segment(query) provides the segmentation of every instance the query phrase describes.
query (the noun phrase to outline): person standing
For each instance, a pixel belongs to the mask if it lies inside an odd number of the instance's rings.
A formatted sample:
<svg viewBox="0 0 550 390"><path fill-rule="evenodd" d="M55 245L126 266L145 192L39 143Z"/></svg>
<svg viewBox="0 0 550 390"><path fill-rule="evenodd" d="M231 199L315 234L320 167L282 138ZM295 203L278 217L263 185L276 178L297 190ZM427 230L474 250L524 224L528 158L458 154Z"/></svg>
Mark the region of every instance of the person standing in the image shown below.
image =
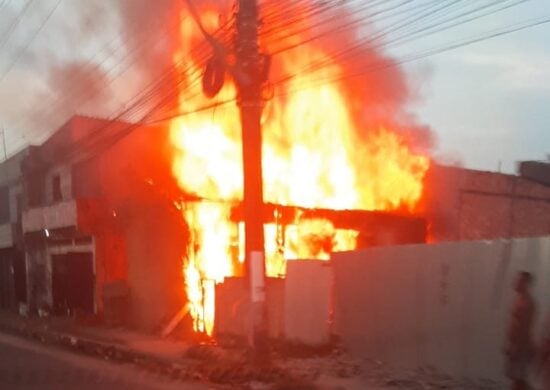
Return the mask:
<svg viewBox="0 0 550 390"><path fill-rule="evenodd" d="M540 350L540 369L542 376L543 390L550 390L550 315L548 320L545 324L546 327L543 332L543 336L542 344Z"/></svg>
<svg viewBox="0 0 550 390"><path fill-rule="evenodd" d="M512 390L520 390L529 389L528 376L528 372L534 356L533 338L532 336L535 313L535 304L530 291L533 281L532 275L528 272L519 272L516 280L515 287L516 295L512 310L507 336L505 351L506 357L506 374L512 380Z"/></svg>

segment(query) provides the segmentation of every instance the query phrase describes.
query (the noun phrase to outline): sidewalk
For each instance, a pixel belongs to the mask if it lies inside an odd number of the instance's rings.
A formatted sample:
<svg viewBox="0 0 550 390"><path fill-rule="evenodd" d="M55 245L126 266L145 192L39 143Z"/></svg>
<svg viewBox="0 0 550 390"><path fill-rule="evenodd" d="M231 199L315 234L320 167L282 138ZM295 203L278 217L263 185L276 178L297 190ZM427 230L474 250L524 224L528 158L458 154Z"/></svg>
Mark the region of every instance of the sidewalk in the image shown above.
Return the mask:
<svg viewBox="0 0 550 390"><path fill-rule="evenodd" d="M190 345L180 341L169 339L163 339L157 336L119 328L108 328L101 326L83 325L76 322L74 318L52 317L23 317L9 311L0 311L0 331L37 340L41 342L68 348L89 355L94 355L103 359L123 363L134 363L153 368L172 375L184 376L188 379L203 380L200 374L186 370L193 367L185 357Z"/></svg>
<svg viewBox="0 0 550 390"><path fill-rule="evenodd" d="M114 329L101 326L87 326L76 322L73 318L51 317L22 317L12 312L0 311L0 332L31 338L47 344L60 346L74 351L114 362L135 364L144 369L182 380L192 380L216 385L222 388L257 389L277 389L277 382L294 383L296 379L286 370L275 364L260 366L251 364L243 348L224 349L213 345L192 344L168 338L163 338L125 329ZM302 389L318 389L320 387L312 384Z"/></svg>
<svg viewBox="0 0 550 390"><path fill-rule="evenodd" d="M277 390L290 389L313 390L402 390L433 390L437 389L454 390L496 390L502 388L501 384L454 379L432 369L396 370L376 360L355 360L337 347L320 353L287 350L283 347L274 347L267 365L251 364L245 346L220 347L216 345L194 344L124 329L117 329L81 324L70 318L49 317L45 318L21 317L11 312L0 311L0 331L38 340L44 343L61 346L77 352L120 363L130 363L146 370L181 380L193 380L223 388L232 388L256 390L272 389Z"/></svg>

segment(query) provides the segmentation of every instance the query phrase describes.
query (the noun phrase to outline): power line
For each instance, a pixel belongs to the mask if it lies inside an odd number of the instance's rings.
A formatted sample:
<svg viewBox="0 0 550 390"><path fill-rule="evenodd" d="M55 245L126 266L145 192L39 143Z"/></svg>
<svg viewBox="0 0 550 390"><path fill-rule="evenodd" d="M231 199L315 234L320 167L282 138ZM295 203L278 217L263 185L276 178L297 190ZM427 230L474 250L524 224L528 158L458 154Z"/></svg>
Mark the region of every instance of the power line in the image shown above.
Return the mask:
<svg viewBox="0 0 550 390"><path fill-rule="evenodd" d="M160 75L156 83L150 84L156 86L152 88L147 87L127 102L121 110L124 114L125 120L129 120L131 116L139 115L138 111L146 107L154 99L158 96L160 91L164 88L163 85L165 81L170 81L170 77L177 75L178 67L182 64L183 59L178 62L168 67ZM102 88L107 88L129 69L135 62L133 61L126 65L121 67L123 61L141 51L141 48L148 43L145 41L141 41L128 51L121 62L117 63L107 71L106 75L110 75L118 68L120 71L110 77L108 83ZM197 55L206 59L205 54L205 46L203 42L191 50L190 54ZM227 33L226 28L230 23L229 19L213 33L217 37L222 37ZM82 105L86 104L94 95L90 93L83 96L78 97ZM110 57L105 57L100 63L104 62ZM151 39L155 38L155 34L150 34ZM113 118L119 118L119 114L115 114ZM178 92L169 95L173 98ZM156 45L162 42L158 40L155 44ZM171 31L167 30L163 35ZM201 78L197 77L197 81Z"/></svg>
<svg viewBox="0 0 550 390"><path fill-rule="evenodd" d="M182 59L172 67L171 67L157 80L152 83L136 96L136 98L132 104L120 112L107 124L91 132L90 135L79 141L77 145L71 145L72 152L69 150L63 153L67 158L77 150L85 148L92 154L110 147L129 134L136 128L142 125L144 120L165 104L174 94L167 95L158 103L149 109L145 115L135 122L101 139L101 135L114 123L121 124L120 120L126 116L137 107L142 105L153 96L157 95L162 88L162 84L166 78L169 78L171 72L183 63ZM190 54L195 51L202 50L205 42L201 41L202 42L190 50ZM218 31L224 27L223 25Z"/></svg>
<svg viewBox="0 0 550 390"><path fill-rule="evenodd" d="M292 78L307 71L312 72L323 69L327 65L337 62L341 64L344 60L348 60L361 54L366 51L398 44L409 43L420 38L457 26L502 10L526 1L524 0L516 0L515 3L509 4L497 9L493 9L488 12L470 17L465 19L458 19L499 3L495 2L472 9L466 11L456 17L448 18L441 22L412 30L406 31L402 34L392 39L384 41L382 39L391 33L413 25L427 15L431 15L435 12L442 10L441 8L431 12L412 19L406 18L401 20L405 23L400 23L393 25L388 29L377 34L359 41L352 46L341 49L335 52L331 53L323 60L311 63L299 72L287 76L275 82L275 84ZM454 22L449 24L444 24L449 21Z"/></svg>
<svg viewBox="0 0 550 390"><path fill-rule="evenodd" d="M88 74L84 74L83 78L81 74L76 73L67 78L65 81L67 85L76 82L80 83L84 80L88 80L92 78L92 73L95 69L100 70L103 64L111 58L111 57L108 53L117 52L123 49L125 44L123 40L117 35L91 56L79 67L83 70L89 69ZM39 111L40 113L51 112L51 106L59 103L63 103L69 99L74 97L74 93L70 91L63 91L63 95L58 95L56 99L44 105ZM86 100L81 104L84 105L93 97L93 92L86 95ZM114 49L110 46L119 39L119 44ZM124 61L130 54L128 51L121 61ZM116 66L114 66L106 72L106 76L108 76L110 72ZM104 56L101 60L99 55L104 52L108 54ZM155 35L149 33L149 37L152 39ZM145 42L141 42L140 47L146 44ZM159 26L155 23L155 27Z"/></svg>
<svg viewBox="0 0 550 390"><path fill-rule="evenodd" d="M489 31L483 35L471 38L432 49L426 50L420 53L410 55L392 63L374 63L360 71L352 74L348 74L336 77L325 77L312 80L311 84L300 86L300 88L293 91L287 91L284 93L274 95L277 96L284 96L289 94L296 93L304 89L314 88L318 86L342 81L348 79L359 77L370 73L396 67L408 63L467 46L523 30L531 28L548 23L550 23L550 15L547 16L518 23L499 29Z"/></svg>
<svg viewBox="0 0 550 390"><path fill-rule="evenodd" d="M429 57L460 48L502 36L548 23L550 23L550 15L538 19L525 21L498 29L489 31L485 34L422 52L423 53L412 54L398 61L391 63L380 63L374 64L360 72L340 76L332 78L321 78L314 80L312 84L302 86L298 89L274 95L280 97L294 94L306 89L314 88L319 86L342 81L347 79L359 77L372 72L380 71ZM182 117L188 116L199 112L215 108L236 101L236 99L230 99L219 102L203 106L194 110L179 113L152 121L144 124L152 125Z"/></svg>
<svg viewBox="0 0 550 390"><path fill-rule="evenodd" d="M182 78L175 85L171 85L171 89L173 92L161 98L155 107L156 110L163 107L173 99L181 95L180 86L184 90L188 90L198 85L200 81L202 69L198 67L193 68L192 64L182 71L182 73L187 75L186 79ZM139 97L136 104L133 103L134 108L145 107L155 96L159 96L157 92L163 87L157 85L154 89ZM206 60L204 49L206 42L202 41L197 47L191 50L187 56L191 57L199 55L198 63ZM226 28L231 22L231 20L229 20L221 26L212 35L222 40L223 35L227 33ZM177 70L183 63L183 58L170 69ZM171 71L163 75L160 81L170 77ZM200 91L191 96L185 98L190 100L203 91ZM135 121L143 121L142 116ZM150 116L153 112L149 112L145 115Z"/></svg>
<svg viewBox="0 0 550 390"><path fill-rule="evenodd" d="M286 91L285 93L276 95L277 97L292 93L296 93L303 89L310 88L315 86L333 82L337 82L347 78L358 77L366 73L384 69L393 66L398 66L404 63L413 61L453 49L514 32L550 21L550 19L506 30L502 30L467 40L419 53L414 53L409 56L389 65L373 64L362 71L352 74L342 75L341 77L323 78L311 80L317 84L305 85L298 90L292 91ZM138 122L128 125L123 129L119 129L112 134L108 134L102 138L96 138L95 142L87 142L87 146L89 153L97 152L113 145L128 134L137 127L143 125L153 125L180 117L191 115L203 111L212 109L236 101L236 99L230 99L202 106L186 112L182 112L161 118L147 120L153 114L159 112L155 110L162 106L164 100L174 95L180 95L181 93L177 88L173 88L174 93L164 96L159 103L145 113ZM158 83L137 97L136 101L129 107L116 117L121 119L125 114L134 110L148 100L153 96L160 96ZM193 85L196 81L189 83ZM104 133L102 130L97 133Z"/></svg>
<svg viewBox="0 0 550 390"><path fill-rule="evenodd" d="M61 0L57 0L56 4L51 10L46 17L42 22L39 27L19 52L11 63L8 67L0 77L0 84L10 72L16 64L20 59L24 53L33 42L34 40L39 34L45 26L57 9L61 2Z"/></svg>
<svg viewBox="0 0 550 390"><path fill-rule="evenodd" d="M9 4L9 0L3 0L0 4L0 10Z"/></svg>
<svg viewBox="0 0 550 390"><path fill-rule="evenodd" d="M27 0L27 1L21 9L19 13L14 19L6 31L3 35L3 39L0 43L0 49L1 51L6 43L7 43L17 26L20 22L29 8L32 4L34 0Z"/></svg>
<svg viewBox="0 0 550 390"><path fill-rule="evenodd" d="M159 95L159 91L162 91L162 84L166 82L177 71L179 66L183 63L184 59L183 57L179 62L167 68L169 69L158 79L153 82L147 87L139 92L131 105L125 108L115 116L115 118L111 121L114 122L127 115L142 105L147 101ZM90 148L94 141L99 144L99 135L104 132L109 125L107 125L90 133L90 135L80 140L79 145L83 147L87 144ZM200 42L202 43L191 49L190 53L197 52L204 49L204 42ZM162 99L160 103L157 104L152 109L161 107L165 104L166 99ZM147 115L150 115L153 110L151 109ZM216 34L222 29L220 29L214 33ZM188 68L185 72L189 72Z"/></svg>
<svg viewBox="0 0 550 390"><path fill-rule="evenodd" d="M302 46L302 45L335 33L344 31L353 28L357 28L357 24L364 23L363 18L359 17L355 20L351 21L345 21L342 25L334 26L328 30L316 34L298 42L292 44L288 46L276 49L271 52L272 55L276 55ZM371 17L377 16L389 11L394 11L415 0L405 0L398 4L373 13ZM330 18L319 22L312 25L312 29L324 25L332 21L341 19L341 16L334 16ZM299 35L307 31L310 27L304 29L292 32L286 35L285 38L291 37L295 35ZM356 10L359 14L365 10L370 10L366 7L364 8L360 8Z"/></svg>
<svg viewBox="0 0 550 390"><path fill-rule="evenodd" d="M234 99L229 99L205 105L195 109L189 111L176 113L176 114L157 119L150 121L145 121L144 124L147 125L154 125L162 123L171 120L188 116L205 111L223 106L224 106L230 103L237 102L237 98L232 98Z"/></svg>
<svg viewBox="0 0 550 390"><path fill-rule="evenodd" d="M133 104L131 105L133 106L129 107L135 111L137 107L142 106L143 106L146 104L147 100L151 100L149 99L144 99L142 95L142 99L141 97L138 102L140 104ZM150 95L153 96L157 95L156 91L153 91L153 94ZM114 80L112 77L111 80L109 84L113 82ZM199 80L198 76L197 78L195 81L195 82ZM175 95L178 95L178 92L176 92ZM174 95L173 93L171 97L175 96ZM380 1L379 3L381 3ZM136 113L137 115L137 112Z"/></svg>
<svg viewBox="0 0 550 390"><path fill-rule="evenodd" d="M417 7L411 16L409 15L391 26L388 30L382 31L375 35L376 38L368 38L371 39L378 39L392 32L397 31L405 26L415 23L435 14L440 11L460 2L461 0L455 0L447 4L438 2L426 3L426 7ZM277 50L274 54L277 54L300 47L301 43L306 43L334 34L335 32L339 32L347 30L350 28L357 28L357 22L362 22L361 18L350 23L345 23L327 30L308 38L305 40ZM360 42L358 42L351 47L353 48L362 46ZM396 14L391 15L386 15L382 20L395 16ZM376 23L380 21L380 19L375 19ZM352 50L349 48L345 48L342 50ZM435 9L430 8L435 6L439 6Z"/></svg>
<svg viewBox="0 0 550 390"><path fill-rule="evenodd" d="M457 3L462 0L454 0L452 3L441 6L439 2L426 3L426 8L419 8L412 15L408 15L392 25L387 30L382 30L373 36L360 40L350 47L344 47L328 54L321 60L316 62L312 62L299 72L295 72L275 82L274 85L293 78L297 75L307 71L311 72L322 69L327 65L337 62L341 63L345 58L346 55L350 56L356 50L371 50L376 48L375 42L380 41L378 47L385 46L380 42L383 37L419 21L426 17L431 16L444 9ZM331 31L327 31L308 38L304 41L308 42L322 38L331 34ZM300 47L300 42L279 50L278 53L280 53ZM347 25L344 25L344 30L347 30ZM439 6L438 8L432 9L435 6ZM334 30L339 31L337 26ZM352 26L355 28L358 26Z"/></svg>
<svg viewBox="0 0 550 390"><path fill-rule="evenodd" d="M280 21L273 23L271 27L261 29L261 34L263 39L271 37L275 37L278 32L285 32L284 39L289 38L295 38L295 36L313 31L318 27L328 25L334 25L334 22L342 22L343 25L362 23L370 23L374 22L374 16L386 13L393 10L401 8L408 3L412 3L416 0L396 0L392 1L380 1L362 2L352 8L350 3L338 2L338 7L327 3L324 7L316 9L304 15L297 12L295 16L289 17L289 11L285 10L287 15L283 15ZM343 13L350 15L353 13L353 17L351 21L342 17ZM428 3L416 5L416 8L424 8ZM378 5L384 5L386 8L378 9ZM321 17L328 16L324 19L315 19L317 16ZM293 25L297 25L299 29L292 29Z"/></svg>
<svg viewBox="0 0 550 390"><path fill-rule="evenodd" d="M125 71L131 66L121 66L123 62L138 52L139 48L149 42L156 36L150 35L148 40L135 47L124 56L121 62L117 63L102 74L109 79L102 89L108 89L121 75L125 74ZM82 107L89 102L95 95L95 91L89 91L89 93L84 92L84 94L75 95L69 91L65 91L63 94L63 98L57 100L60 104L70 99L76 99ZM106 57L102 60L92 65L92 69L101 69L101 66L111 57ZM81 78L79 82L89 80L91 76L91 71L90 74ZM158 45L161 41L156 41L154 46ZM123 44L119 47L122 48ZM134 63L132 61L130 65ZM114 72L118 70L118 72Z"/></svg>

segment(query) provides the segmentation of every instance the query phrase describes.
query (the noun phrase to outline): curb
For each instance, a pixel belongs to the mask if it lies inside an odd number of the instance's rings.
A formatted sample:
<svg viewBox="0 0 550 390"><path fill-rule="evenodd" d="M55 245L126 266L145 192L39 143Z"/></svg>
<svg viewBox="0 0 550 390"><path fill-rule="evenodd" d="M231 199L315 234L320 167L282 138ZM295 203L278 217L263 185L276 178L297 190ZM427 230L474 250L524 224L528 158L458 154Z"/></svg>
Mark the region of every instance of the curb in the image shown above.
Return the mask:
<svg viewBox="0 0 550 390"><path fill-rule="evenodd" d="M232 364L217 364L216 359L211 357L196 364L183 362L179 363L172 360L141 352L123 345L99 341L91 339L45 329L38 329L32 326L4 322L0 322L0 332L6 333L38 341L42 343L59 346L75 353L79 353L120 364L129 363L153 373L165 376L174 380L193 381L230 388L248 389L253 388L251 384L255 382L260 382L265 385L274 385L279 382L286 380L290 383L296 379L282 370L274 367L249 367L245 364L240 363Z"/></svg>
<svg viewBox="0 0 550 390"><path fill-rule="evenodd" d="M33 339L41 342L63 347L74 352L82 353L89 356L93 356L117 363L131 363L159 373L165 374L182 380L206 380L201 375L191 372L190 368L182 364L179 364L169 360L147 354L133 349L126 346L109 343L48 330L42 330L24 325L24 326L14 324L0 323L0 331L29 339Z"/></svg>

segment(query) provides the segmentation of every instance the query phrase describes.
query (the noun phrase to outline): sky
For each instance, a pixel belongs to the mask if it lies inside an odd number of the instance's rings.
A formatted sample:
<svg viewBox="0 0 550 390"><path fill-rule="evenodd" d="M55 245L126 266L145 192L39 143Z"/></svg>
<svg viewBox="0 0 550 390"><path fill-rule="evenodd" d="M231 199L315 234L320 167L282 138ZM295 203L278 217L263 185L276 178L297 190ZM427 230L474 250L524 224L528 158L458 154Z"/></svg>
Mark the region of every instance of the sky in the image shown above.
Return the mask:
<svg viewBox="0 0 550 390"><path fill-rule="evenodd" d="M458 163L469 168L494 171L516 172L516 162L523 160L546 160L550 149L550 23L439 54L404 65L411 83L415 84L421 97L412 109L422 121L430 125L434 131L438 140L435 156L443 162ZM550 15L550 0L532 0L513 8L445 32L436 38L438 42L452 42L503 26L508 26L518 22ZM414 48L408 47L390 51L398 57ZM439 46L433 37L422 43L429 47Z"/></svg>
<svg viewBox="0 0 550 390"><path fill-rule="evenodd" d="M119 65L135 60L122 47L124 43L122 14L128 10L125 6L146 2L147 0L86 1L82 0L34 0L20 22L9 32L14 19L26 4L26 0L0 0L0 127L5 129L8 155L29 143L39 143L72 113L91 113L98 116L107 116L119 107L139 88L140 70ZM421 122L430 126L437 140L433 154L438 161L462 165L474 169L514 172L517 160L546 159L550 150L550 28L550 23L439 54L403 65L409 82L417 97L409 109ZM529 0L515 7L407 45L388 48L387 53L399 59L414 51L436 47L470 37L478 36L484 32L550 14L550 0ZM77 78L83 91L67 96L59 92ZM94 58L103 60L101 70L90 66ZM89 71L84 81L79 76L83 63ZM109 93L93 85L108 85ZM145 30L149 27L141 25L132 28ZM49 12L56 7L54 12L48 20Z"/></svg>

